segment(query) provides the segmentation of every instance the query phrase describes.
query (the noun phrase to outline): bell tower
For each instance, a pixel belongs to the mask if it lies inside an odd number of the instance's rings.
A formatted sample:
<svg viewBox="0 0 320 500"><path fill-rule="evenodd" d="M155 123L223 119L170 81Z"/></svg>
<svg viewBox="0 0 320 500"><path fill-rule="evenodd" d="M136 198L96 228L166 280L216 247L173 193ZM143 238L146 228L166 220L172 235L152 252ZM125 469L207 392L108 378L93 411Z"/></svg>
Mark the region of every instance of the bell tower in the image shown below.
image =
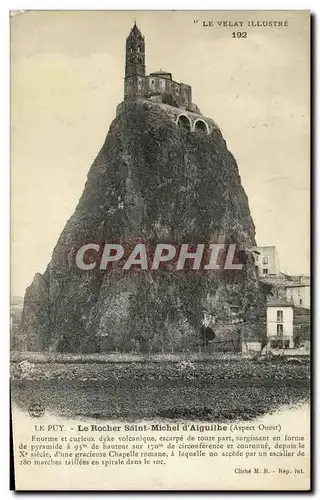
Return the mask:
<svg viewBox="0 0 320 500"><path fill-rule="evenodd" d="M124 95L124 99L138 97L143 95L144 89L145 65L145 41L143 36L135 23L129 35L126 40L126 51L125 72Z"/></svg>

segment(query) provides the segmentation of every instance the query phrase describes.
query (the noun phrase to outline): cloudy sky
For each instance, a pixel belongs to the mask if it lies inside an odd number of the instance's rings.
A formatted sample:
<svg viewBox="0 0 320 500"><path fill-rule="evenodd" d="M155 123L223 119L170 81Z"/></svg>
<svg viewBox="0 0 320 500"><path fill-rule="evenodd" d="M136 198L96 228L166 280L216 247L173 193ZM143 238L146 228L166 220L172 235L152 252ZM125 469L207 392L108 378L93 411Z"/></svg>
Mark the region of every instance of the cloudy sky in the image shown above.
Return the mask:
<svg viewBox="0 0 320 500"><path fill-rule="evenodd" d="M148 72L164 69L172 72L175 79L192 85L193 99L203 114L214 119L220 126L229 148L236 158L256 228L256 237L258 245L277 245L281 270L290 273L309 273L309 51L308 18L306 12L186 12L30 11L11 17L11 101L12 295L22 295L36 272L43 272L50 260L53 248L67 220L72 214L84 187L88 171L104 140L118 104L123 98L124 55L125 39L135 19L146 39L146 63ZM231 33L239 28L218 26L217 21L243 21L245 26L248 20L259 21L271 20L288 21L288 27L247 28L247 38L233 39ZM213 27L203 27L202 21L213 21Z"/></svg>

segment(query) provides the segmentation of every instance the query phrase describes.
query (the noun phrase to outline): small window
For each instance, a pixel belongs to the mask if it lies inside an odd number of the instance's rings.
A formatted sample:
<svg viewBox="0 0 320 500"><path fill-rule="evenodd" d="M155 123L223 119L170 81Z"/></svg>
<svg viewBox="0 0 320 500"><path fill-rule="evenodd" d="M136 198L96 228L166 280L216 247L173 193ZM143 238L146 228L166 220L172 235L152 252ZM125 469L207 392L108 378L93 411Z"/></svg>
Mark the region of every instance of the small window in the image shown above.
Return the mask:
<svg viewBox="0 0 320 500"><path fill-rule="evenodd" d="M283 312L282 310L278 310L277 313L277 322L283 322Z"/></svg>
<svg viewBox="0 0 320 500"><path fill-rule="evenodd" d="M151 84L154 85L155 81L153 80L151 80Z"/></svg>
<svg viewBox="0 0 320 500"><path fill-rule="evenodd" d="M142 50L141 46L142 45L138 44L137 49L138 52L140 53Z"/></svg>
<svg viewBox="0 0 320 500"><path fill-rule="evenodd" d="M268 269L263 269L263 274L268 274Z"/></svg>
<svg viewBox="0 0 320 500"><path fill-rule="evenodd" d="M303 299L300 298L299 302L301 306L302 304L303 306Z"/></svg>
<svg viewBox="0 0 320 500"><path fill-rule="evenodd" d="M283 334L283 325L281 324L277 324L277 333L278 335Z"/></svg>
<svg viewBox="0 0 320 500"><path fill-rule="evenodd" d="M264 264L268 264L268 257L263 257L262 262Z"/></svg>

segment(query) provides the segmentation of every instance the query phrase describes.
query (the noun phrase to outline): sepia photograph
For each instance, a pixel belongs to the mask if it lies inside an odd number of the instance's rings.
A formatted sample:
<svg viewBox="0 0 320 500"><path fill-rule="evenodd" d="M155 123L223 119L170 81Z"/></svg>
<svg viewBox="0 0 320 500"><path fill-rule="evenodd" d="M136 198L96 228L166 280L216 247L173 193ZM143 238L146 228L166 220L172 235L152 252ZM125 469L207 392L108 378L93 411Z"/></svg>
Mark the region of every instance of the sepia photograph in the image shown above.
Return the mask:
<svg viewBox="0 0 320 500"><path fill-rule="evenodd" d="M310 490L311 307L310 250L310 11L149 11L31 10L10 12L11 68L11 225L10 382L16 490Z"/></svg>

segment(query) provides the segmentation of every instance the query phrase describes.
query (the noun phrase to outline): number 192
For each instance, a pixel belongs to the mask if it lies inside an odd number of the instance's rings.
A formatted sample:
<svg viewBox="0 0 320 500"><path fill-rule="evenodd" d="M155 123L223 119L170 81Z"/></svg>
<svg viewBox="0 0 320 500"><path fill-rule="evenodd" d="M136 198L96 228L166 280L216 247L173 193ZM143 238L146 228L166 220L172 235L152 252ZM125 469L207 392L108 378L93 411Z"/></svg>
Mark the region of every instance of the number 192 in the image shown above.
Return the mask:
<svg viewBox="0 0 320 500"><path fill-rule="evenodd" d="M232 38L247 38L247 32L232 32Z"/></svg>

